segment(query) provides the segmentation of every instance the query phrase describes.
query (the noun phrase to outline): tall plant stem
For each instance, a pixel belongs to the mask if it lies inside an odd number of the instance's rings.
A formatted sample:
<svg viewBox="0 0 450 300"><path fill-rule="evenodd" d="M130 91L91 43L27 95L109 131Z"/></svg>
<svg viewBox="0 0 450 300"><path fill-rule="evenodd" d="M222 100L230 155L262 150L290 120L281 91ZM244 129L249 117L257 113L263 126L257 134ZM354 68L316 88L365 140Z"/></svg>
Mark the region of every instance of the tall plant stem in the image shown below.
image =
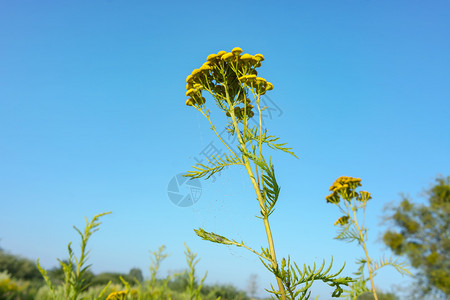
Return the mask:
<svg viewBox="0 0 450 300"><path fill-rule="evenodd" d="M273 239L268 218L267 215L263 217L266 234L269 245L269 249L271 257L271 263L273 268L276 269L278 268ZM251 180L253 186L257 195L258 201L262 210L265 211L266 208L259 188L254 176L248 159L244 156L244 163L247 171ZM276 278L279 290L281 294L282 299L284 300L286 299L284 287L281 278L277 277Z"/></svg>
<svg viewBox="0 0 450 300"><path fill-rule="evenodd" d="M256 193L259 204L262 211L266 213L266 206L262 196L261 191L257 183L248 159L244 154L243 158L245 167L250 178L252 184ZM263 217L265 229L269 246L269 249L271 257L271 262L272 266L275 270L278 268L273 239L267 214ZM243 141L237 126L237 123L234 117L235 117L233 111L231 114L234 122L235 128L237 128L236 132L238 136L238 139L242 149L246 150L245 144ZM277 277L276 278L279 290L281 294L282 299L285 300L286 298L284 287L281 278Z"/></svg>
<svg viewBox="0 0 450 300"><path fill-rule="evenodd" d="M366 256L367 263L369 274L370 279L372 288L372 290L374 297L375 300L379 300L378 299L375 288L373 278L373 274L370 262L370 258L368 254L367 248L364 239L364 237L360 228L358 224L356 215L355 211L352 206L352 210L354 218L354 223L356 226L358 230L363 248Z"/></svg>
<svg viewBox="0 0 450 300"><path fill-rule="evenodd" d="M271 261L272 267L277 271L278 267L273 239L266 211L266 206L259 186L256 180L249 161L247 156L243 155L244 165L250 178L252 184L256 193L259 204L261 209L264 213L264 217L263 217L265 229L269 245L269 249L271 257ZM237 135L240 146L242 150L247 151L243 138L240 132L237 119L233 109L234 107L231 102L230 97L228 90L227 85L224 85L226 93L226 100L229 106L230 110L230 116L231 116L235 132ZM286 300L286 293L281 279L277 275L276 278L280 294L282 299ZM244 125L244 129L246 129L246 122ZM261 177L262 177L262 172L260 173ZM261 114L260 110L258 114ZM258 180L259 182L259 175Z"/></svg>

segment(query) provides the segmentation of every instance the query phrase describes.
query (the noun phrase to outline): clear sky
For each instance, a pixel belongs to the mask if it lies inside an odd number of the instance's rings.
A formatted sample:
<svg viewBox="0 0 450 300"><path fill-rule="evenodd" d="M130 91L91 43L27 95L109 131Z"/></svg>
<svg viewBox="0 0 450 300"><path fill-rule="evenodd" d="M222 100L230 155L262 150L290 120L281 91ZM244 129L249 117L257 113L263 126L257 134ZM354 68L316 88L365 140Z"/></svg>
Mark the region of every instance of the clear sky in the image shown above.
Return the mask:
<svg viewBox="0 0 450 300"><path fill-rule="evenodd" d="M259 275L261 289L274 281L257 258L243 250L209 243L195 236L193 228L201 227L247 243L256 248L266 243L263 227L257 218L258 206L243 168L226 170L214 181L202 181L201 196L195 205L183 208L173 204L168 198L168 184L175 175L188 171L211 141L224 152L205 120L196 110L185 105L185 77L205 61L207 55L238 46L250 54L262 53L266 58L258 73L275 85L268 97L279 108L265 118L268 130L293 147L299 159L284 154L272 153L279 183L282 188L279 202L271 220L278 257L290 255L298 264L335 260L335 270L347 261L346 275L355 271L354 260L363 254L355 245L333 240L338 210L324 199L332 182L341 175L362 177L363 188L374 194L368 208L369 252L374 257L389 253L381 242L383 207L391 201L399 201L402 191L421 202L421 194L439 174L450 175L450 38L450 4L447 0L363 1L235 1L221 2L199 1L100 1L0 1L0 246L6 250L33 259L40 258L45 267L57 266L56 258L65 258L67 243L73 240L76 250L80 242L72 226L84 227L83 216L91 218L97 213L111 211L89 244L94 272L109 271L128 272L131 267L140 267L148 276L149 252L164 243L171 255L163 264L162 274L185 268L184 242L200 255L199 272L209 271L207 282L232 283L244 289L251 272ZM395 284L406 285L409 281L387 268L376 277L376 284L388 291ZM313 292L328 300L327 289L318 284Z"/></svg>

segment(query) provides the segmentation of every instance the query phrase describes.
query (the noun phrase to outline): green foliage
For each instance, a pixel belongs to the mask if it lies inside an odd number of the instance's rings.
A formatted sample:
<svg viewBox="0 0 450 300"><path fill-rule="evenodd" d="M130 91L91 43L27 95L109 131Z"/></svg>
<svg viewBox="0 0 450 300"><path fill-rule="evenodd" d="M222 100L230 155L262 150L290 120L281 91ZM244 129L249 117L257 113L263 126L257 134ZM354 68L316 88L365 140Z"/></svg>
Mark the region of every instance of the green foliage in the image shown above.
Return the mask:
<svg viewBox="0 0 450 300"><path fill-rule="evenodd" d="M436 182L426 193L428 200L428 204L414 204L407 196L402 196L402 200L398 206L391 208L389 215L385 218L394 224L384 234L383 239L384 243L396 254L406 256L409 260L411 265L418 270L416 286L420 287L419 295L425 295L429 294L439 297L450 297L450 177L445 178L439 177Z"/></svg>
<svg viewBox="0 0 450 300"><path fill-rule="evenodd" d="M99 229L100 222L97 220L101 217L110 213L110 212L97 215L96 214L90 223L85 217L86 225L84 232L73 226L80 236L81 240L81 248L80 255L77 257L74 253L71 247L71 243L68 244L68 251L69 257L67 261L58 260L62 269L64 274L63 293L56 289L49 276L47 271L42 268L39 263L39 258L37 261L37 266L45 280L51 293L53 299L58 299L75 300L79 298L82 292L84 292L88 287L88 277L90 265L86 265L88 255L90 251L86 249L88 241L91 235Z"/></svg>
<svg viewBox="0 0 450 300"><path fill-rule="evenodd" d="M143 282L144 278L143 277L142 270L138 268L132 268L129 272L128 277L132 279L133 281L137 280L139 282Z"/></svg>
<svg viewBox="0 0 450 300"><path fill-rule="evenodd" d="M34 262L28 259L19 257L18 255L9 254L1 250L0 251L0 272L6 272L10 274L16 279L21 280L33 281L37 280L38 281L42 281L42 277L39 271Z"/></svg>
<svg viewBox="0 0 450 300"><path fill-rule="evenodd" d="M336 277L344 270L344 265L336 274L328 274L332 268L333 259L325 271L324 269L325 265L325 260L319 268L316 267L315 262L312 268L309 266L304 265L303 268L299 268L295 262L292 266L289 259L282 258L281 268L275 269L263 262L266 267L279 278L281 278L286 292L286 299L309 299L311 293L309 290L315 280L319 280L327 284L331 287L335 288L331 296L334 297L339 297L343 291L341 285L346 286L354 280L348 277ZM272 288L269 292L275 295L277 299L281 299L282 294L271 286Z"/></svg>
<svg viewBox="0 0 450 300"><path fill-rule="evenodd" d="M90 282L90 286L103 286L109 284L107 283L116 284L121 284L122 282L120 279L121 275L126 277L126 275L120 273L114 272L103 272L94 276Z"/></svg>
<svg viewBox="0 0 450 300"><path fill-rule="evenodd" d="M377 295L379 300L399 300L399 297L396 295L392 293L386 293L379 291L377 291ZM373 300L374 298L373 294L369 292L367 292L357 297L357 300Z"/></svg>
<svg viewBox="0 0 450 300"><path fill-rule="evenodd" d="M361 186L361 179L357 178L342 176L335 181L330 188L331 194L326 197L327 202L336 205L342 214L333 225L338 226L336 239L348 242L356 242L361 246L364 251L365 257L356 261L359 266L358 270L354 273L358 278L350 285L350 289L346 289L342 295L343 298L347 298L355 300L359 296L369 291L365 283L370 279L372 289L373 297L378 300L373 278L378 270L383 267L389 265L393 266L402 275L410 273L403 263L399 263L396 259L383 257L376 261L372 260L369 255L366 245L367 235L367 229L364 224L365 216L365 211L367 203L372 198L369 192L365 191L361 191L357 192L356 189ZM369 279L365 279L364 272L366 266L369 274ZM362 213L362 223L358 218L358 212Z"/></svg>
<svg viewBox="0 0 450 300"><path fill-rule="evenodd" d="M202 297L204 300L209 299L215 300L220 298L220 300L249 300L249 297L243 291L239 291L237 288L232 285L221 285L217 284L215 285L208 285L203 287L201 291Z"/></svg>
<svg viewBox="0 0 450 300"><path fill-rule="evenodd" d="M201 299L200 296L200 292L202 288L204 280L206 279L207 273L207 271L205 274L202 279L198 283L196 280L195 272L195 268L199 261L199 259L197 259L197 254L192 252L186 244L185 245L186 250L185 251L186 261L188 265L188 270L187 275L188 273L187 291L189 295L189 299L193 300L197 300Z"/></svg>
<svg viewBox="0 0 450 300"><path fill-rule="evenodd" d="M16 299L19 295L22 289L23 289L20 285L16 280L12 279L6 271L2 271L4 272L0 272L0 299Z"/></svg>

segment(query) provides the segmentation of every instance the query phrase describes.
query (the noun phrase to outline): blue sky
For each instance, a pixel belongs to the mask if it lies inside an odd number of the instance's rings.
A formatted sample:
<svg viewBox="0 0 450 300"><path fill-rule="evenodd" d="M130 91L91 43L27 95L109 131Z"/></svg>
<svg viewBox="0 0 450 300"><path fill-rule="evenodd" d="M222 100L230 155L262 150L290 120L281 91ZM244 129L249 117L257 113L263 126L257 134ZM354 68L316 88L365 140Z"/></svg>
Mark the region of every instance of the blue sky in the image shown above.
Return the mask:
<svg viewBox="0 0 450 300"><path fill-rule="evenodd" d="M289 255L300 264L334 258L336 268L346 261L346 275L355 270L354 260L363 254L356 246L333 240L335 229L332 225L340 213L324 199L333 180L342 175L362 178L363 188L374 196L368 207L369 251L374 258L388 252L381 243L383 206L392 201L399 201L402 191L421 202L421 194L439 174L450 175L449 99L450 95L450 5L448 1L332 1L250 2L246 1L214 2L111 1L0 1L0 247L32 259L40 258L45 267L57 265L56 258L66 258L66 244L71 241L78 246L78 238L72 226L84 227L83 219L105 211L113 211L112 215L104 217L102 226L89 243L94 271L127 271L138 266L148 275L149 252L164 243L171 255L163 265L162 275L185 268L184 242L200 255L199 272L209 271L207 282L232 283L243 289L251 272L259 275L261 289L273 280L256 258L243 250L208 243L195 236L192 229L201 227L247 243L256 248L265 244L263 226L254 216L258 213L258 205L243 169L226 170L214 181L202 181L202 194L197 203L189 208L176 207L168 198L167 187L174 175L188 171L211 141L220 148L204 118L192 108L185 106L185 77L205 61L207 55L238 46L250 54L262 53L266 58L258 73L275 85L269 96L279 109L265 120L270 131L292 146L299 159L271 151L282 193L271 221L278 257ZM394 284L405 285L410 282L387 268L376 277L376 284L388 291ZM318 284L313 292L328 300L327 289Z"/></svg>

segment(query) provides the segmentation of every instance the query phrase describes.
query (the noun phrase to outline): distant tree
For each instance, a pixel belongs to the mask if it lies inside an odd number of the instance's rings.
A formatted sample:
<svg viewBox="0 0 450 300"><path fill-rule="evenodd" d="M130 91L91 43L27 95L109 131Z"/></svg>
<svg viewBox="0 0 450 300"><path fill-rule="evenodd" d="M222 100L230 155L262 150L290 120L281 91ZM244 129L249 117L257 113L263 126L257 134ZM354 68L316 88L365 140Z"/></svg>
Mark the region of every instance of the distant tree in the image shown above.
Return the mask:
<svg viewBox="0 0 450 300"><path fill-rule="evenodd" d="M20 257L16 255L5 253L4 251L0 251L0 272L7 271L13 278L27 280L31 281L36 280L40 281L43 280L41 275L39 271L34 262L28 259Z"/></svg>
<svg viewBox="0 0 450 300"><path fill-rule="evenodd" d="M122 284L120 277L121 276L127 281L131 283L133 283L132 282L128 276L128 275L120 273L107 272L103 272L93 277L90 283L91 286L96 286L101 285L99 286L104 286L110 282L110 280L112 284Z"/></svg>
<svg viewBox="0 0 450 300"><path fill-rule="evenodd" d="M235 287L232 285L227 285L218 284L214 285L204 285L200 293L208 297L212 297L216 300L219 296L221 300L231 300L235 299L244 300L249 300L249 298L244 291L240 291Z"/></svg>
<svg viewBox="0 0 450 300"><path fill-rule="evenodd" d="M142 270L138 268L132 268L129 272L128 277L134 280L135 279L139 282L143 282L143 277Z"/></svg>
<svg viewBox="0 0 450 300"><path fill-rule="evenodd" d="M377 296L379 300L398 300L399 298L398 296L392 293L387 293L377 290ZM365 293L357 297L357 300L373 300L374 298L373 293L367 292L369 293Z"/></svg>
<svg viewBox="0 0 450 300"><path fill-rule="evenodd" d="M174 276L168 283L168 287L172 290L179 292L183 292L187 289L189 278L188 272L186 270L185 272L177 274L177 276Z"/></svg>
<svg viewBox="0 0 450 300"><path fill-rule="evenodd" d="M429 202L425 205L412 203L408 197L402 195L402 201L398 206L391 209L391 214L387 215L387 219L393 222L394 226L389 228L384 234L383 239L384 242L395 254L407 256L412 266L418 270L418 274L415 276L419 290L419 297L430 294L436 297L441 297L445 299L450 296L450 177L445 178L441 177L436 179L436 184L429 189L426 193Z"/></svg>

